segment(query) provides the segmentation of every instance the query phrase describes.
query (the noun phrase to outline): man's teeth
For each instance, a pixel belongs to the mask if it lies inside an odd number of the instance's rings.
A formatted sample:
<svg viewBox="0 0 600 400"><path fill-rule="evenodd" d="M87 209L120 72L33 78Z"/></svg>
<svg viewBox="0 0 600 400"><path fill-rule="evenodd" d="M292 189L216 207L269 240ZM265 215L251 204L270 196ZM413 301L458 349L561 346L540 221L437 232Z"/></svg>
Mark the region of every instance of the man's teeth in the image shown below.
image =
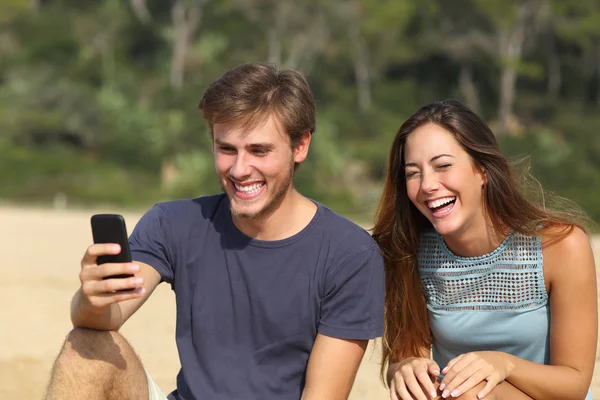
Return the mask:
<svg viewBox="0 0 600 400"><path fill-rule="evenodd" d="M430 208L437 208L443 205L447 204L456 199L456 197L447 197L443 198L428 202L429 209Z"/></svg>
<svg viewBox="0 0 600 400"><path fill-rule="evenodd" d="M250 194L258 191L264 184L265 183L258 183L251 185L247 186L243 186L236 184L234 184L236 189L241 192L246 193L250 193Z"/></svg>

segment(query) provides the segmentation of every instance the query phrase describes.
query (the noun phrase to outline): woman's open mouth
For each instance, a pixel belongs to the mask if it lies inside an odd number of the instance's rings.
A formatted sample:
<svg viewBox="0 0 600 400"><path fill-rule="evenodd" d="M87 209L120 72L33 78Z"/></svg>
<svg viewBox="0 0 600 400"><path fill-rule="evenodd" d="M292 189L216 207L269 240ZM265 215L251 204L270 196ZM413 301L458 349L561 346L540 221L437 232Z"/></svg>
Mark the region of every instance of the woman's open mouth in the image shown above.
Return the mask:
<svg viewBox="0 0 600 400"><path fill-rule="evenodd" d="M439 218L443 217L449 214L453 210L456 200L456 196L449 196L425 202L427 206L430 209L434 217Z"/></svg>

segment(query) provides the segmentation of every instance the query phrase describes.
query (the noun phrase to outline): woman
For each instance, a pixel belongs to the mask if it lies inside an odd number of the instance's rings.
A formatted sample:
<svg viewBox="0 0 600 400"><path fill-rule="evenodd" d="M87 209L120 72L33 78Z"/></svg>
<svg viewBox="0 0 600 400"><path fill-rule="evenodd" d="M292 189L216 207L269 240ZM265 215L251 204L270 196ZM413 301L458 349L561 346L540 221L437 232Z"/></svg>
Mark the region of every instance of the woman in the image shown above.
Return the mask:
<svg viewBox="0 0 600 400"><path fill-rule="evenodd" d="M487 124L469 109L457 101L441 101L422 107L401 126L392 146L385 186L378 209L373 235L384 253L386 268L386 321L382 374L387 364L387 378L392 399L458 398L463 399L591 399L589 390L595 360L597 332L596 276L591 244L574 212L553 212L528 200L519 190L514 174Z"/></svg>

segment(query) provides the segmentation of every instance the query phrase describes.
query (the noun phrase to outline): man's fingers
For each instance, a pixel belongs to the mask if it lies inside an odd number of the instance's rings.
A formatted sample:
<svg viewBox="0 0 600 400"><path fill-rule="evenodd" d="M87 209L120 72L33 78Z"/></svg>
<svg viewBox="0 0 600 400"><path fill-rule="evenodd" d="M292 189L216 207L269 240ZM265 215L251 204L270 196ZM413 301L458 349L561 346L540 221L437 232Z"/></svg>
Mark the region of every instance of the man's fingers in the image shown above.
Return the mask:
<svg viewBox="0 0 600 400"><path fill-rule="evenodd" d="M82 290L84 295L89 298L103 294L110 294L119 291L136 289L143 286L143 278L139 277L133 277L129 278L118 278L103 280L96 280L84 282L82 285Z"/></svg>
<svg viewBox="0 0 600 400"><path fill-rule="evenodd" d="M108 279L98 282L102 290L101 294L102 293L108 293L125 290L130 290L138 288L143 286L143 277L131 277L129 278L118 278Z"/></svg>
<svg viewBox="0 0 600 400"><path fill-rule="evenodd" d="M90 297L89 300L92 306L96 308L102 308L114 303L120 302L136 298L142 297L146 290L142 287L137 288L132 290L112 293L103 293Z"/></svg>
<svg viewBox="0 0 600 400"><path fill-rule="evenodd" d="M110 255L119 254L121 250L120 245L115 243L105 243L100 244L93 244L88 247L81 261L82 267L88 266L96 264L97 257L103 255Z"/></svg>
<svg viewBox="0 0 600 400"><path fill-rule="evenodd" d="M99 266L94 265L87 268L82 269L80 273L80 278L82 282L90 280L100 280L106 277L123 274L127 275L130 274L136 274L139 270L139 265L132 263L107 263Z"/></svg>

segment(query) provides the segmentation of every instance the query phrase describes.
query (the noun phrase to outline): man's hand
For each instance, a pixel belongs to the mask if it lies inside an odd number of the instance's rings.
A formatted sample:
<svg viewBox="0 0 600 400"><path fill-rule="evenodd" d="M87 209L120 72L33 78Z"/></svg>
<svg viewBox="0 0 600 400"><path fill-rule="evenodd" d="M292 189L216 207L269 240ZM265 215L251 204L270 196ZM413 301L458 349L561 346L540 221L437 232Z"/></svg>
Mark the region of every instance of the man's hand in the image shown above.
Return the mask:
<svg viewBox="0 0 600 400"><path fill-rule="evenodd" d="M101 313L111 304L131 299L143 297L144 292L143 277L118 278L105 279L103 278L121 274L136 274L140 269L138 265L133 263L109 263L98 265L96 264L98 256L117 254L121 251L119 244L93 244L88 248L83 257L81 263L81 270L79 276L81 283L81 289L83 304L90 312Z"/></svg>
<svg viewBox="0 0 600 400"><path fill-rule="evenodd" d="M451 360L448 364L442 371L445 375L438 388L442 391L442 397L446 398L450 396L457 397L474 387L483 381L487 381L486 385L478 395L479 398L483 398L491 392L493 388L506 379L515 367L508 354L502 352L492 351L483 351L463 354Z"/></svg>

